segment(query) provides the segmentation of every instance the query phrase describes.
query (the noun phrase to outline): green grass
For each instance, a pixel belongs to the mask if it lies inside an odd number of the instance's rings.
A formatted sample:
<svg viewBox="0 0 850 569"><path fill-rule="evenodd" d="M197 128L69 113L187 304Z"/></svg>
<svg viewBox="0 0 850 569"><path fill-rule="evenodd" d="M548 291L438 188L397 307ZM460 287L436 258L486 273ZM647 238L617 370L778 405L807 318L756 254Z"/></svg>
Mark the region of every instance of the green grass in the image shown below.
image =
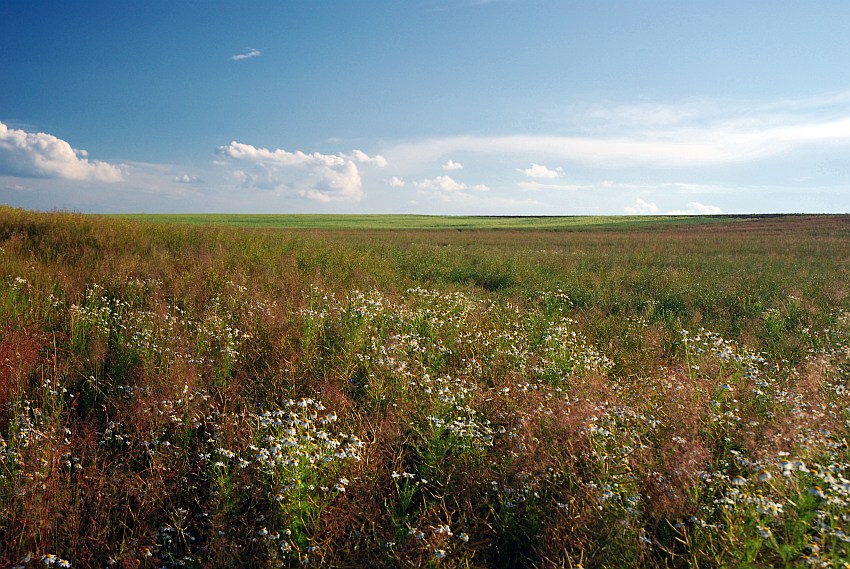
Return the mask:
<svg viewBox="0 0 850 569"><path fill-rule="evenodd" d="M847 481L850 477L850 389L850 219L846 216L714 216L707 218L439 218L412 216L95 216L0 209L0 566L36 567L65 560L73 566L228 567L324 566L331 567L840 567L850 559Z"/></svg>
<svg viewBox="0 0 850 569"><path fill-rule="evenodd" d="M162 223L182 223L196 225L210 224L256 228L362 229L460 229L570 230L655 228L660 227L723 222L751 219L755 216L573 216L531 217L489 216L444 216L392 214L382 215L352 214L343 215L323 214L134 214L120 216L138 220Z"/></svg>

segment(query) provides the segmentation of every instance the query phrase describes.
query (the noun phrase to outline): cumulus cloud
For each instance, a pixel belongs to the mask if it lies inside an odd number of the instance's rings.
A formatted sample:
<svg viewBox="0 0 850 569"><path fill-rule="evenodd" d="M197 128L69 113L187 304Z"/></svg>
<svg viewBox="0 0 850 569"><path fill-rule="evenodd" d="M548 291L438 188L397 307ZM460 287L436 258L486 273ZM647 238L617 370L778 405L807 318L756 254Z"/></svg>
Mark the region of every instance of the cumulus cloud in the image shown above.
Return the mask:
<svg viewBox="0 0 850 569"><path fill-rule="evenodd" d="M361 176L358 164L382 167L388 163L381 155L372 157L359 150L355 150L349 155L340 154L330 155L316 152L308 154L299 150L292 152L282 149L268 150L232 140L231 144L216 148L216 154L226 162L231 161L249 166L233 171L243 186L277 191L284 194L322 202L339 201L358 201L363 197Z"/></svg>
<svg viewBox="0 0 850 569"><path fill-rule="evenodd" d="M89 159L86 151L75 149L67 142L52 135L44 133L32 133L10 128L0 121L0 173L17 177L50 178L104 182L115 182L122 181L124 177L121 167L106 162Z"/></svg>
<svg viewBox="0 0 850 569"><path fill-rule="evenodd" d="M722 210L717 206L709 205L705 205L698 202L690 202L686 204L685 209L679 210L675 210L667 212L670 215L706 215L723 214Z"/></svg>
<svg viewBox="0 0 850 569"><path fill-rule="evenodd" d="M405 181L401 178L397 176L393 176L389 181L389 185L392 187L399 188L403 187L406 185Z"/></svg>
<svg viewBox="0 0 850 569"><path fill-rule="evenodd" d="M192 176L185 173L181 175L175 176L174 181L183 184L194 184L204 182L200 178L196 176Z"/></svg>
<svg viewBox="0 0 850 569"><path fill-rule="evenodd" d="M633 215L646 214L653 214L658 213L659 209L657 205L653 202L648 202L640 198L637 198L634 205L624 207L624 213Z"/></svg>
<svg viewBox="0 0 850 569"><path fill-rule="evenodd" d="M249 59L258 57L261 55L261 51L254 48L247 48L241 53L230 56L230 60L237 61Z"/></svg>
<svg viewBox="0 0 850 569"><path fill-rule="evenodd" d="M463 164L454 161L450 159L443 165L443 169L448 171L461 170L464 168Z"/></svg>
<svg viewBox="0 0 850 569"><path fill-rule="evenodd" d="M480 184L470 186L464 183L455 180L449 176L442 175L432 179L426 179L412 184L420 189L436 191L446 193L462 192L467 190L482 191L486 191L489 189L486 185Z"/></svg>
<svg viewBox="0 0 850 569"><path fill-rule="evenodd" d="M518 169L517 171L524 174L529 177L534 178L545 178L550 179L560 177L563 173L563 169L559 167L553 170L544 165L540 165L532 162L531 167L524 169Z"/></svg>
<svg viewBox="0 0 850 569"><path fill-rule="evenodd" d="M379 167L386 167L388 164L386 159L382 155L370 156L361 150L355 149L350 156L350 158L359 163L373 165Z"/></svg>

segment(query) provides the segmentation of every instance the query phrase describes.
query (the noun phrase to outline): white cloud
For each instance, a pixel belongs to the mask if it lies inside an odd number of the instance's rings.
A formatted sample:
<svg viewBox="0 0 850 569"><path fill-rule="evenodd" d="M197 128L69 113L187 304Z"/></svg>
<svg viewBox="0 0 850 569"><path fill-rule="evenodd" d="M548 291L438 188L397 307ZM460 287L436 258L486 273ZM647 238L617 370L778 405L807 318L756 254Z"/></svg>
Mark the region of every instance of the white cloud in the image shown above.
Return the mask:
<svg viewBox="0 0 850 569"><path fill-rule="evenodd" d="M454 161L450 159L442 166L444 170L451 171L457 170L461 170L464 168L463 164Z"/></svg>
<svg viewBox="0 0 850 569"><path fill-rule="evenodd" d="M573 125L575 134L563 136L534 135L480 136L457 136L400 145L385 153L396 165L420 165L458 155L490 156L501 159L528 156L543 160L580 164L596 168L612 169L632 167L659 168L684 168L744 164L785 155L796 151L850 146L850 92L835 96L770 103L689 101L679 104L649 104L596 109L583 124ZM533 167L519 171L531 176L545 167Z"/></svg>
<svg viewBox="0 0 850 569"><path fill-rule="evenodd" d="M462 192L467 190L482 191L487 191L489 188L485 185L481 184L470 186L464 183L455 180L449 176L442 175L432 179L426 179L412 184L420 189L436 191L445 193Z"/></svg>
<svg viewBox="0 0 850 569"><path fill-rule="evenodd" d="M402 178L395 176L393 176L389 181L389 185L392 187L399 188L403 187L407 184L405 182Z"/></svg>
<svg viewBox="0 0 850 569"><path fill-rule="evenodd" d="M529 177L536 178L546 178L550 179L560 177L563 173L563 169L559 167L553 170L544 165L540 165L532 162L531 167L524 169L517 169L517 171L524 174Z"/></svg>
<svg viewBox="0 0 850 569"><path fill-rule="evenodd" d="M359 150L354 150L351 155L329 155L316 152L309 154L299 151L292 152L281 149L271 150L233 141L229 144L217 148L216 153L220 158L250 165L250 169L237 169L233 173L243 186L277 191L284 194L323 202L338 201L358 201L363 197L362 184L358 163L382 167L388 163L381 155L372 157Z"/></svg>
<svg viewBox="0 0 850 569"><path fill-rule="evenodd" d="M624 207L624 213L629 214L653 214L658 213L659 209L657 205L653 202L648 202L640 198L637 198L634 205Z"/></svg>
<svg viewBox="0 0 850 569"><path fill-rule="evenodd" d="M356 149L352 151L350 158L360 163L373 165L379 167L386 167L388 164L384 156L378 155L371 157L364 152Z"/></svg>
<svg viewBox="0 0 850 569"><path fill-rule="evenodd" d="M230 60L237 61L249 59L259 57L262 52L254 48L246 48L242 53L233 55L230 58Z"/></svg>
<svg viewBox="0 0 850 569"><path fill-rule="evenodd" d="M681 124L704 116L717 110L717 106L709 101L691 100L681 104L672 105L653 103L641 103L628 105L606 106L596 105L577 115L602 124L609 124L620 128L624 126L633 127L660 127Z"/></svg>
<svg viewBox="0 0 850 569"><path fill-rule="evenodd" d="M0 173L20 177L55 178L74 180L106 182L118 182L124 179L121 167L106 162L88 159L86 151L72 148L68 142L46 133L32 133L10 128L0 121Z"/></svg>
<svg viewBox="0 0 850 569"><path fill-rule="evenodd" d="M565 137L522 135L494 137L457 137L428 141L400 147L388 154L397 162L423 162L434 156L459 152L503 156L515 156L519 148L525 153L607 169L640 166L644 167L681 168L752 162L781 154L791 149L812 143L850 142L850 118L825 123L756 130L721 128L657 132L641 136L595 137Z"/></svg>
<svg viewBox="0 0 850 569"><path fill-rule="evenodd" d="M670 215L702 215L723 214L722 210L717 206L709 205L705 205L698 202L690 202L686 204L686 208L682 210L675 210L667 212Z"/></svg>
<svg viewBox="0 0 850 569"><path fill-rule="evenodd" d="M174 181L179 183L186 184L194 184L204 182L200 178L196 176L192 176L184 173L185 174L179 175L174 177Z"/></svg>
<svg viewBox="0 0 850 569"><path fill-rule="evenodd" d="M595 186L589 185L567 184L560 184L544 183L533 181L524 181L518 183L518 187L522 190L527 191L539 191L544 190L567 191L572 191L592 188Z"/></svg>

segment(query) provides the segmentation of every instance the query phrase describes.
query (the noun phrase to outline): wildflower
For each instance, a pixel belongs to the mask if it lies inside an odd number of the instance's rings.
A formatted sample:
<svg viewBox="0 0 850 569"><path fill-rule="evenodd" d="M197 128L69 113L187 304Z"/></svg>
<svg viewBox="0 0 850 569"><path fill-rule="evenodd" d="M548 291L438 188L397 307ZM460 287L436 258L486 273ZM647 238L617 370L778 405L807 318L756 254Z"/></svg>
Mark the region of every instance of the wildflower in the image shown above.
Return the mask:
<svg viewBox="0 0 850 569"><path fill-rule="evenodd" d="M442 549L435 549L434 552L434 557L438 559L442 559L446 557L446 551Z"/></svg>
<svg viewBox="0 0 850 569"><path fill-rule="evenodd" d="M413 535L417 540L422 540L425 536L424 532L421 531L414 527L410 529L408 533L409 535Z"/></svg>
<svg viewBox="0 0 850 569"><path fill-rule="evenodd" d="M816 485L809 489L809 493L821 499L826 499L827 497L820 486Z"/></svg>
<svg viewBox="0 0 850 569"><path fill-rule="evenodd" d="M736 476L731 480L732 484L736 485L737 486L742 486L746 483L746 479L740 476Z"/></svg>
<svg viewBox="0 0 850 569"><path fill-rule="evenodd" d="M771 480L772 476L768 470L766 469L761 469L758 474L758 480L763 482Z"/></svg>
<svg viewBox="0 0 850 569"><path fill-rule="evenodd" d="M261 537L265 537L268 535L268 531L267 528L264 527L258 531L258 535Z"/></svg>
<svg viewBox="0 0 850 569"><path fill-rule="evenodd" d="M764 539L769 539L772 535L770 530L768 527L764 526L760 526L759 528L759 532L760 536Z"/></svg>
<svg viewBox="0 0 850 569"><path fill-rule="evenodd" d="M464 532L461 533L457 535L458 538L465 543L469 541L469 536Z"/></svg>
<svg viewBox="0 0 850 569"><path fill-rule="evenodd" d="M45 554L41 559L42 563L45 565L52 565L56 563L57 559L56 555L50 554Z"/></svg>

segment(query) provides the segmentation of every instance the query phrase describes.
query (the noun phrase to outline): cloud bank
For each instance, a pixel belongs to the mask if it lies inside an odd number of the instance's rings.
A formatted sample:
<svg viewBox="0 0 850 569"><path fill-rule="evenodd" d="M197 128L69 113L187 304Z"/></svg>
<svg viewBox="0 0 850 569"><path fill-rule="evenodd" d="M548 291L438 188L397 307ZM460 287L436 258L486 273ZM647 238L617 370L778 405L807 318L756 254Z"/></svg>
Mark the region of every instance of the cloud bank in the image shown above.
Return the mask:
<svg viewBox="0 0 850 569"><path fill-rule="evenodd" d="M124 179L122 168L106 162L88 159L87 151L75 149L67 142L52 135L44 133L32 133L10 128L0 121L0 174L28 178L53 178L71 180L106 182L118 182Z"/></svg>
<svg viewBox="0 0 850 569"><path fill-rule="evenodd" d="M227 145L218 147L215 153L226 161L245 166L233 171L236 178L246 187L270 190L292 197L299 197L321 202L342 201L359 201L363 196L361 175L358 165L383 167L388 164L382 156L370 156L361 150L354 150L350 155L342 154L329 155L316 152L308 154L299 150L292 152L282 149L269 150L233 141Z"/></svg>
<svg viewBox="0 0 850 569"><path fill-rule="evenodd" d="M850 92L833 96L759 104L736 102L685 101L679 104L648 104L568 109L575 118L569 126L573 133L564 135L516 134L485 136L451 136L401 144L386 153L394 164L421 164L458 156L532 157L534 161L530 167L518 171L531 178L555 178L559 172L535 162L547 160L577 164L606 170L635 167L654 168L682 168L713 167L750 163L808 149L850 144Z"/></svg>
<svg viewBox="0 0 850 569"><path fill-rule="evenodd" d="M674 210L667 212L670 215L708 215L721 214L723 213L720 207L712 205L707 205L697 202L688 202L685 209L679 210Z"/></svg>

